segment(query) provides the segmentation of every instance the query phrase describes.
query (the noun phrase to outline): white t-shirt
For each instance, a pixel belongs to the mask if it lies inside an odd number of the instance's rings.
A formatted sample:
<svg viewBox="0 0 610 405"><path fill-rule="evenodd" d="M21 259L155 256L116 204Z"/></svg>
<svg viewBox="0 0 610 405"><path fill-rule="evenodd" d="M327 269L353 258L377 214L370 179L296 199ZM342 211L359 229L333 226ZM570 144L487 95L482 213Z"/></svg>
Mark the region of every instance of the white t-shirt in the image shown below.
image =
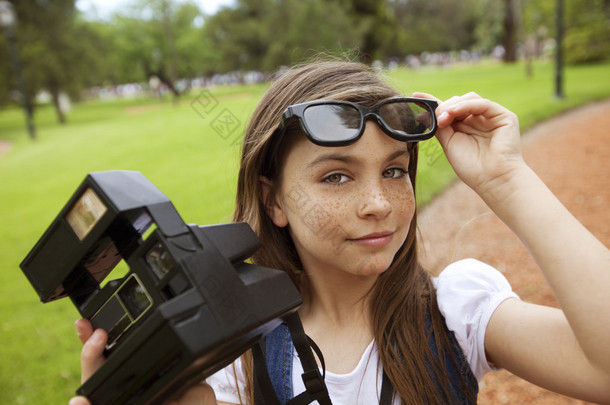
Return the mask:
<svg viewBox="0 0 610 405"><path fill-rule="evenodd" d="M479 380L488 372L496 369L487 360L485 355L484 338L487 325L491 316L501 302L509 298L518 298L503 275L491 266L474 259L465 259L449 265L438 277L432 279L437 292L437 300L449 330L453 331L475 376ZM326 371L325 382L334 405L350 405L359 404L366 405L378 403L382 379L382 371L378 364L378 353L376 344L373 340L366 349L355 369L347 374L336 374ZM241 370L241 362L238 358L234 364L235 368L231 365L211 376L207 380L214 390L218 401L234 404L240 404L239 397L244 398L245 379ZM304 372L295 350L293 362L293 391L296 395L306 389L300 375ZM399 400L395 399L394 404L399 404ZM239 384L237 388L235 376Z"/></svg>

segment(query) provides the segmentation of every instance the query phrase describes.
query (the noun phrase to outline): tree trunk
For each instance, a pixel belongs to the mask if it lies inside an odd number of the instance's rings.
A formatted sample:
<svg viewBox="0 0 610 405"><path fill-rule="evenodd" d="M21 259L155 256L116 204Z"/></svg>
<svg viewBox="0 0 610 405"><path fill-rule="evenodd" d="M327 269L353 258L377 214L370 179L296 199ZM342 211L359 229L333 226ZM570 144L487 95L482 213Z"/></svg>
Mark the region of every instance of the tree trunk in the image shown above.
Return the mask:
<svg viewBox="0 0 610 405"><path fill-rule="evenodd" d="M181 94L180 92L176 87L171 79L165 74L164 70L161 66L156 70L151 69L150 65L147 61L143 61L143 67L148 80L153 75L157 76L161 83L165 84L173 95L173 102L176 104Z"/></svg>
<svg viewBox="0 0 610 405"><path fill-rule="evenodd" d="M504 62L516 62L517 58L516 45L516 37L517 27L515 13L514 0L504 0L505 5L504 26L503 46L505 51L504 56Z"/></svg>
<svg viewBox="0 0 610 405"><path fill-rule="evenodd" d="M51 93L53 105L54 106L57 117L60 124L66 124L66 118L63 110L62 109L59 98L59 89L54 87L50 90Z"/></svg>

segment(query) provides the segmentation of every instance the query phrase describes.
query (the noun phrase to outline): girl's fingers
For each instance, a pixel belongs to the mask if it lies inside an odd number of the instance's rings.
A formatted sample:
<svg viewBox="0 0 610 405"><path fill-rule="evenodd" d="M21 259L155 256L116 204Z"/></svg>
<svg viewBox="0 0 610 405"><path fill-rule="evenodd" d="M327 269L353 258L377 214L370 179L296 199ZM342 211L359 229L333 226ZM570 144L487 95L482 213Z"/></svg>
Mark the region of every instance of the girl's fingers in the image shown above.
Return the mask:
<svg viewBox="0 0 610 405"><path fill-rule="evenodd" d="M443 113L448 111L452 109L456 105L458 105L466 101L484 100L476 93L471 92L461 96L454 96L440 103L436 111L438 116L442 115Z"/></svg>
<svg viewBox="0 0 610 405"><path fill-rule="evenodd" d="M454 96L449 99L444 101L429 93L421 92L413 92L412 97L422 98L436 100L439 104L446 105L450 105L456 102L461 100L472 99L481 99L482 97L475 92L470 92L461 96Z"/></svg>
<svg viewBox="0 0 610 405"><path fill-rule="evenodd" d="M448 127L453 123L454 117L449 114L449 113L445 111L437 115L437 119L438 127L441 129Z"/></svg>
<svg viewBox="0 0 610 405"><path fill-rule="evenodd" d="M470 115L481 115L490 118L503 112L500 106L487 100L478 98L480 99L464 99L451 105L446 107L444 110L455 118L464 118Z"/></svg>
<svg viewBox="0 0 610 405"><path fill-rule="evenodd" d="M93 333L93 328L90 322L86 319L80 319L75 322L75 329L76 327L78 337L82 344L86 344L84 343L90 338Z"/></svg>
<svg viewBox="0 0 610 405"><path fill-rule="evenodd" d="M449 126L455 121L462 121L474 117L479 117L480 130L485 131L489 131L501 126L518 124L518 120L515 114L495 103L485 99L475 98L462 100L445 108L438 117L439 127L443 128Z"/></svg>
<svg viewBox="0 0 610 405"><path fill-rule="evenodd" d="M81 378L83 383L102 365L105 360L104 353L105 346L107 342L107 335L105 331L100 328L93 333L85 343L81 353L81 370L82 376Z"/></svg>
<svg viewBox="0 0 610 405"><path fill-rule="evenodd" d="M75 322L75 326L79 339L83 345L81 353L81 380L83 383L102 365L105 360L104 352L107 341L107 335L105 331L101 329L94 331L90 322L86 319L80 319ZM85 397L75 397L70 401L70 405L89 404Z"/></svg>
<svg viewBox="0 0 610 405"><path fill-rule="evenodd" d="M79 396L80 397L75 397L70 400L68 405L91 405L89 401L85 397Z"/></svg>
<svg viewBox="0 0 610 405"><path fill-rule="evenodd" d="M81 353L81 365L82 373L81 382L83 383L101 367L105 360L104 351L108 339L107 334L104 330L100 329L93 331L91 324L87 319L79 319L75 324L79 338L83 343L83 347ZM169 405L215 405L216 401L213 389L205 383L201 383L191 388L179 399L168 404ZM69 405L91 405L87 398L81 396L74 397L69 401Z"/></svg>
<svg viewBox="0 0 610 405"><path fill-rule="evenodd" d="M413 97L428 99L434 100L436 101L440 104L442 101L436 97L428 93L420 92L415 92L412 94L412 98Z"/></svg>
<svg viewBox="0 0 610 405"><path fill-rule="evenodd" d="M440 129L450 126L455 120L460 120L467 117L469 115L476 115L477 111L468 111L469 106L464 104L466 102L471 102L484 104L488 102L475 92L470 92L461 96L454 96L444 101L441 100L431 94L423 92L415 92L411 96L416 97L436 100L439 104L438 108L436 110L437 119Z"/></svg>

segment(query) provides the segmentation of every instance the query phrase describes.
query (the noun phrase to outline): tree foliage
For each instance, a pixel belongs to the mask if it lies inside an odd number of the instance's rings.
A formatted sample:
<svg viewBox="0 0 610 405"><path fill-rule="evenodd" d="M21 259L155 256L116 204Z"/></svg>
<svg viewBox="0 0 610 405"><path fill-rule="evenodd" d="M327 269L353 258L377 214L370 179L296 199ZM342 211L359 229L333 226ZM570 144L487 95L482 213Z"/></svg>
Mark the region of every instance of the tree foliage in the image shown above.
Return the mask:
<svg viewBox="0 0 610 405"><path fill-rule="evenodd" d="M110 77L113 83L146 81L153 75L157 76L177 97L181 91L175 83L179 78L199 75L201 58L198 53L199 43L199 33L196 27L197 19L202 16L198 6L191 2L177 3L166 0L137 0L111 20L110 26L113 31L114 47L117 64Z"/></svg>
<svg viewBox="0 0 610 405"><path fill-rule="evenodd" d="M363 35L362 29L350 14L346 13L339 2L324 0L282 0L280 8L277 0L239 0L235 8L226 8L207 19L203 28L203 35L207 44L211 46L217 54L222 55L215 60L217 71L245 70L252 69L269 71L283 65L289 65L309 57L318 52L338 53L356 47Z"/></svg>
<svg viewBox="0 0 610 405"><path fill-rule="evenodd" d="M474 0L464 0L457 2L450 0L393 0L390 4L397 23L398 41L394 54L418 54L426 51L432 52L458 50L471 48L475 41L474 34L476 6Z"/></svg>
<svg viewBox="0 0 610 405"><path fill-rule="evenodd" d="M567 61L573 63L581 63L596 62L610 58L610 0L574 0L566 2L567 30L565 40L565 53Z"/></svg>
<svg viewBox="0 0 610 405"><path fill-rule="evenodd" d="M193 0L125 0L124 7L107 20L90 20L75 8L75 0L13 0L18 17L17 38L24 76L31 94L46 89L56 102L61 91L76 99L84 87L146 81L155 74L177 95L185 89L176 84L179 79L233 71L260 70L270 72L283 65L291 65L320 53L347 54L367 62L377 59L386 60L429 52L443 52L464 49L488 52L498 45L534 43L534 56L541 56L555 37L556 0L349 0L236 0L232 6L223 8L213 15L204 15ZM610 58L610 0L570 0L565 2L565 53L567 61L576 63L597 61ZM6 103L16 86L10 65L3 62L0 66L0 103ZM2 60L9 60L7 39L0 36L0 53ZM512 30L509 39L506 28L509 22ZM512 9L511 20L506 14Z"/></svg>
<svg viewBox="0 0 610 405"><path fill-rule="evenodd" d="M19 57L23 69L22 73L27 84L29 99L41 89L50 92L60 122L65 122L65 117L59 106L59 92L65 92L77 99L81 87L94 84L100 59L92 47L101 40L95 27L79 18L74 6L74 0L39 1L31 0L21 0L13 3L18 21L16 28L16 35L19 47ZM1 98L7 100L9 96L5 93ZM5 87L4 92L10 89Z"/></svg>

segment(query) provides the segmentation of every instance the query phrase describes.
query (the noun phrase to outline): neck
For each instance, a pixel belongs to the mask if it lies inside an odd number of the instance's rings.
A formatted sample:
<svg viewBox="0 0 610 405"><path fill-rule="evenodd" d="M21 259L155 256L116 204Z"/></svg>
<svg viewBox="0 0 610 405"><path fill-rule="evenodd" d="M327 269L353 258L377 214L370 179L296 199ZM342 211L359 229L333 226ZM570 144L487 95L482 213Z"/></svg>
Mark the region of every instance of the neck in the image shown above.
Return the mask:
<svg viewBox="0 0 610 405"><path fill-rule="evenodd" d="M322 277L309 274L304 276L305 280L302 287L304 303L299 312L306 333L318 344L325 358L327 370L339 374L349 373L354 369L360 360L363 352L373 339L373 331L370 316L370 291L378 276L371 276L365 278L345 275L334 277L330 274L324 272Z"/></svg>
<svg viewBox="0 0 610 405"><path fill-rule="evenodd" d="M299 312L304 324L326 325L335 328L353 327L370 329L369 294L378 276L370 276L366 277L342 274L338 275L331 272L317 272L304 275L302 282L303 299L304 303Z"/></svg>

